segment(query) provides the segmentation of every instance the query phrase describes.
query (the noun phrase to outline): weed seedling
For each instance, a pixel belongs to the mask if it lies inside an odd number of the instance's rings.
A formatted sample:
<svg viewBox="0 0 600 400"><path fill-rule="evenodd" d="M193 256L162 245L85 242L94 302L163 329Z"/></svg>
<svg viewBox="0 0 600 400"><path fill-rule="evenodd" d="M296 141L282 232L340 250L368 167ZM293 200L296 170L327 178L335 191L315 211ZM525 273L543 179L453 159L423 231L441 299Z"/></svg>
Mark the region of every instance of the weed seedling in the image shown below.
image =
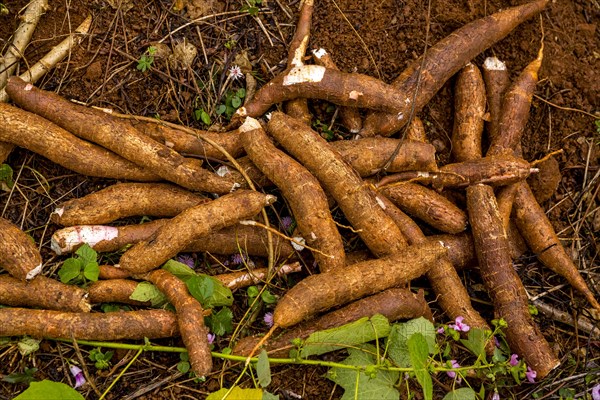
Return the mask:
<svg viewBox="0 0 600 400"><path fill-rule="evenodd" d="M136 68L140 71L142 72L146 72L152 65L154 61L154 54L155 56L157 50L155 46L150 46L145 53L141 56L139 60Z"/></svg>
<svg viewBox="0 0 600 400"><path fill-rule="evenodd" d="M66 283L72 282L77 283L85 283L88 281L97 281L99 276L99 269L97 259L97 253L87 244L83 244L75 253L76 257L66 259L58 272L61 282Z"/></svg>

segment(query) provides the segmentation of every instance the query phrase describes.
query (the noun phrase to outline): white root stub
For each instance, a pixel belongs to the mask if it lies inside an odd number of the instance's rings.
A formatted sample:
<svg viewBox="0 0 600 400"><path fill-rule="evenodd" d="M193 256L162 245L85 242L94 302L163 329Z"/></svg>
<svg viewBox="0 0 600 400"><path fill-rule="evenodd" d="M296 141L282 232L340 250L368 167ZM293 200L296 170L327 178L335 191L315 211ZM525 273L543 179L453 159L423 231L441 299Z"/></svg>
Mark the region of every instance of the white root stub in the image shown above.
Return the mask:
<svg viewBox="0 0 600 400"><path fill-rule="evenodd" d="M304 250L305 240L304 238L299 236L295 236L291 242L292 247L297 251L301 251Z"/></svg>
<svg viewBox="0 0 600 400"><path fill-rule="evenodd" d="M257 119L250 117L246 117L245 121L244 122L238 129L239 132L246 132L254 130L262 128L261 127L260 123Z"/></svg>
<svg viewBox="0 0 600 400"><path fill-rule="evenodd" d="M489 70L506 70L506 65L502 61L495 57L489 57L485 59L483 66L484 69Z"/></svg>
<svg viewBox="0 0 600 400"><path fill-rule="evenodd" d="M288 74L284 77L283 81L283 85L286 86L303 83L316 83L321 82L325 74L326 68L321 66L315 65L304 65L304 66L292 68Z"/></svg>
<svg viewBox="0 0 600 400"><path fill-rule="evenodd" d="M313 50L313 55L318 59L320 59L326 55L327 55L327 51L325 49L321 48L317 49L319 50Z"/></svg>
<svg viewBox="0 0 600 400"><path fill-rule="evenodd" d="M112 240L118 237L118 230L116 227L97 225L83 225L81 226L74 226L58 230L54 234L51 239L51 249L58 255L72 252L77 247L85 243L87 243L92 248L98 243L104 241Z"/></svg>
<svg viewBox="0 0 600 400"><path fill-rule="evenodd" d="M30 280L37 276L42 270L42 264L40 264L34 268L27 273L25 278L26 280Z"/></svg>

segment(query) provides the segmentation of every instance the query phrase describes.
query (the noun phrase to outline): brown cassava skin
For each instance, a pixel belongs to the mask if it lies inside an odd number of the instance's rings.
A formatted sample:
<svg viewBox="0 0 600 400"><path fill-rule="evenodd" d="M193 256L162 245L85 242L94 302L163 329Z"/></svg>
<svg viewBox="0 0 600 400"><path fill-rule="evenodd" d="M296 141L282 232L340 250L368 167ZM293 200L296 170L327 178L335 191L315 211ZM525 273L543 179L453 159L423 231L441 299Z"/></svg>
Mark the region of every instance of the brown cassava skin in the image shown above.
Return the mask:
<svg viewBox="0 0 600 400"><path fill-rule="evenodd" d="M362 127L362 118L358 109L354 107L347 107L343 106L339 108L339 116L341 124L349 130L349 132L355 134L359 132ZM339 69L328 52L323 49L313 50L315 64L323 66L330 69L339 70Z"/></svg>
<svg viewBox="0 0 600 400"><path fill-rule="evenodd" d="M11 143L5 142L0 142L0 164L4 163L12 151L15 147L15 145Z"/></svg>
<svg viewBox="0 0 600 400"><path fill-rule="evenodd" d="M222 194L230 192L234 187L234 182L218 176L202 168L197 160L187 159L163 144L151 139L134 128L126 121L112 116L102 111L89 108L75 104L53 93L38 89L26 83L18 77L10 77L6 90L18 105L47 119L78 136L98 144L133 162L150 170L165 179L171 181L189 189Z"/></svg>
<svg viewBox="0 0 600 400"><path fill-rule="evenodd" d="M366 75L354 73L347 73L315 65L306 65L297 67L289 68L258 90L252 101L237 110L234 117L240 119L247 116L258 117L264 114L274 104L298 98L309 98L326 100L339 105L375 109L393 113L404 105L404 97L400 96L392 87L375 78Z"/></svg>
<svg viewBox="0 0 600 400"><path fill-rule="evenodd" d="M544 265L553 271L562 276L576 289L580 291L594 308L600 311L600 305L589 288L585 281L579 273L577 268L566 252L555 232L543 209L537 202L529 186L524 182L518 185L513 208L513 216L518 228L529 247L537 256Z"/></svg>
<svg viewBox="0 0 600 400"><path fill-rule="evenodd" d="M154 140L167 146L180 153L221 160L227 160L226 156L220 151L202 139L203 136L215 142L225 149L232 157L240 157L243 153L242 145L239 140L239 132L235 130L224 132L216 132L199 130L186 127L184 129L193 131L196 135L168 126L161 124L159 120L156 123L142 120L136 120L135 118L128 121L132 126L142 133L148 136Z"/></svg>
<svg viewBox="0 0 600 400"><path fill-rule="evenodd" d="M340 270L310 276L301 281L293 287L279 300L273 315L274 325L285 328L296 324L318 313L379 292L389 288L405 284L427 272L438 260L446 254L446 250L440 243L426 243L418 245L409 246L386 257L354 264Z"/></svg>
<svg viewBox="0 0 600 400"><path fill-rule="evenodd" d="M428 236L426 240L442 242L448 250L448 259L458 272L462 269L475 266L477 262L472 235L464 232L457 234L444 234ZM451 316L451 318L455 318L455 316Z"/></svg>
<svg viewBox="0 0 600 400"><path fill-rule="evenodd" d="M210 373L212 369L212 358L208 342L207 334L210 332L204 325L204 310L198 301L189 294L186 284L178 278L166 270L159 269L149 273L146 278L155 285L168 299L171 304L175 307L177 314L177 320L180 333L185 346L188 351L190 363L193 371L200 376L204 376Z"/></svg>
<svg viewBox="0 0 600 400"><path fill-rule="evenodd" d="M417 141L425 143L429 143L423 123L420 118L415 116L408 125L406 129L405 139ZM385 170L389 170L389 168Z"/></svg>
<svg viewBox="0 0 600 400"><path fill-rule="evenodd" d="M220 229L233 224L240 220L252 217L259 213L263 207L274 202L276 197L252 191L239 191L221 197L211 202L189 208L167 222L148 240L137 243L122 255L120 261L120 267L129 271L133 274L141 274L156 268L183 250L194 240L214 230Z"/></svg>
<svg viewBox="0 0 600 400"><path fill-rule="evenodd" d="M283 197L287 199L301 235L309 246L320 251L312 253L322 272L344 268L346 262L343 242L329 209L327 198L317 179L302 165L275 147L256 120L248 118L240 128L241 138L245 150L252 161L280 190Z"/></svg>
<svg viewBox="0 0 600 400"><path fill-rule="evenodd" d="M427 50L425 54L414 61L397 77L392 85L403 100L408 99L400 108L395 109L393 113L370 113L365 120L360 135L364 137L376 135L389 136L398 131L407 123L412 110L417 113L423 107L445 83L448 79L461 69L467 62L486 49L509 34L517 25L537 14L546 6L549 0L538 0L523 5L506 9L499 12L474 21L456 30Z"/></svg>
<svg viewBox="0 0 600 400"><path fill-rule="evenodd" d="M314 7L313 0L305 0L301 2L299 14L299 18L296 26L296 30L288 48L288 55L287 66L291 68L304 65L303 59L305 55L309 40L311 24ZM305 124L310 125L311 119L311 114L308 108L308 101L304 98L287 101L284 105L285 112L289 115L304 122Z"/></svg>
<svg viewBox="0 0 600 400"><path fill-rule="evenodd" d="M4 268L10 275L20 280L28 280L33 278L41 271L42 265L42 258L35 244L30 237L10 221L4 218L0 217L0 267Z"/></svg>
<svg viewBox="0 0 600 400"><path fill-rule="evenodd" d="M178 336L177 318L174 313L163 310L146 310L103 313L78 313L20 308L1 308L0 313L0 336L21 336L26 335L38 338L93 340L101 341L120 340L135 340L164 338Z"/></svg>
<svg viewBox="0 0 600 400"><path fill-rule="evenodd" d="M459 72L455 87L455 107L453 131L451 136L453 159L458 162L466 161L482 157L482 143L481 141L484 122L483 118L485 113L486 103L486 93L483 78L479 69L473 63L469 63Z"/></svg>
<svg viewBox="0 0 600 400"><path fill-rule="evenodd" d="M528 366L537 372L537 377L542 378L559 365L560 361L554 354L550 346L535 324L529 312L527 294L520 279L513 267L507 237L503 227L493 190L489 185L474 185L467 188L467 204L481 276L493 303L496 318L502 318L507 321L506 335L511 351L523 357Z"/></svg>
<svg viewBox="0 0 600 400"><path fill-rule="evenodd" d="M117 183L81 198L73 199L60 204L52 214L51 219L54 223L65 226L104 224L126 217L135 216L169 217L177 215L186 209L199 204L210 202L209 198L191 192L175 185L160 183Z"/></svg>
<svg viewBox="0 0 600 400"><path fill-rule="evenodd" d="M264 283L268 275L268 268L256 268L258 269L240 271L224 274L215 275L214 278L216 278L233 291L242 288L263 282ZM276 271L279 276L284 276L291 273L300 272L301 270L300 262L295 262L291 264L284 264L276 268Z"/></svg>
<svg viewBox="0 0 600 400"><path fill-rule="evenodd" d="M382 170L385 165L389 162L386 172L396 172L416 170L421 171L435 171L438 169L435 159L435 148L430 144L412 140L401 140L389 138L378 138L367 138L355 140L342 140L329 143L332 147L342 155L343 159L353 167L358 172L361 177L367 177L375 174ZM391 162L389 161L396 149L398 148L397 153Z"/></svg>
<svg viewBox="0 0 600 400"><path fill-rule="evenodd" d="M529 64L519 75L506 92L503 101L501 114L498 127L498 135L494 136L486 155L511 154L520 145L522 136L529 116L529 111L532 99L538 79L538 72L541 66L543 54L543 46L539 52L537 58Z"/></svg>
<svg viewBox="0 0 600 400"><path fill-rule="evenodd" d="M395 185L383 187L379 189L381 193L387 197L397 206L405 212L425 222L431 226L443 232L450 233L458 233L464 231L467 225L467 215L455 205L447 199L433 190L415 183L404 182Z"/></svg>
<svg viewBox="0 0 600 400"><path fill-rule="evenodd" d="M432 313L421 291L417 294L402 288L391 288L377 294L353 302L344 307L300 324L278 336L267 341L264 346L270 357L288 357L291 349L295 348L291 343L294 338L306 339L315 332L338 327L352 322L364 317L371 317L376 314L384 315L390 322L401 320L423 317L433 321ZM260 341L261 337L250 336L239 341L234 348L233 354L237 355L248 356L256 344Z"/></svg>
<svg viewBox="0 0 600 400"><path fill-rule="evenodd" d="M385 176L377 185L384 186L396 182L407 181L430 185L438 191L447 188L462 188L473 184L484 183L495 187L509 185L523 180L530 176L531 172L535 171L528 162L520 158L505 154L506 155L491 156L444 165L437 171L430 172L424 171L411 171Z"/></svg>
<svg viewBox="0 0 600 400"><path fill-rule="evenodd" d="M110 151L86 141L82 140L51 122L37 115L0 102L0 140L7 141L41 155L64 167L81 174L91 176L118 179L126 179L138 181L157 181L161 179L159 176L125 159Z"/></svg>
<svg viewBox="0 0 600 400"><path fill-rule="evenodd" d="M407 245L399 229L386 214L377 200L377 196L358 175L349 164L344 161L339 153L327 144L327 142L316 133L301 123L281 113L273 113L268 125L268 132L293 156L309 170L319 181L324 189L332 195L345 215L367 246L375 255L380 256L395 253Z"/></svg>
<svg viewBox="0 0 600 400"><path fill-rule="evenodd" d="M447 254L439 259L434 266L427 271L427 277L437 297L436 299L448 317L453 319L459 316L463 316L470 326L477 327L484 329L490 329L486 322L472 306L469 295L466 289L456 271L455 267L450 260L450 255L455 256L455 251L447 248ZM411 245L417 245L425 243L436 244L442 243L446 248L446 243L441 241L428 240L419 227L413 220L394 205L390 200L383 196L382 199L384 203L386 212L400 228L407 241Z"/></svg>
<svg viewBox="0 0 600 400"><path fill-rule="evenodd" d="M502 113L502 104L505 93L510 84L510 79L508 71L505 64L501 61L494 57L487 57L482 67L482 72L486 90L487 106L489 117L486 126L486 130L490 143L498 136L500 120Z"/></svg>
<svg viewBox="0 0 600 400"><path fill-rule="evenodd" d="M150 302L143 302L130 299L130 297L138 286L139 282L128 279L110 279L108 280L101 280L91 283L88 287L89 300L92 304L107 303L119 303L144 306L150 306Z"/></svg>
<svg viewBox="0 0 600 400"><path fill-rule="evenodd" d="M107 265L99 265L99 279L106 280L110 280L127 279L132 275L127 271L117 266Z"/></svg>
<svg viewBox="0 0 600 400"><path fill-rule="evenodd" d="M88 312L92 309L88 300L86 291L76 286L63 284L59 281L40 275L27 282L22 281L6 274L0 276L0 304L15 307L29 307L71 312Z"/></svg>
<svg viewBox="0 0 600 400"><path fill-rule="evenodd" d="M266 230L257 226L234 225L210 233L191 242L184 248L183 252L206 252L225 255L237 253L241 250L248 255L264 257L268 256L267 237ZM111 252L116 251L128 245L137 243L153 236L159 228L169 220L162 219L140 224L115 227L103 227L117 230L116 237L111 240L102 240L94 243L87 240L78 240L74 242L66 243L69 237L68 231L76 230L82 227L76 226L57 230L52 237L52 248L61 250L56 254L64 254L73 252L86 242L97 252ZM296 252L288 241L278 236L273 236L274 255L284 258L288 258Z"/></svg>

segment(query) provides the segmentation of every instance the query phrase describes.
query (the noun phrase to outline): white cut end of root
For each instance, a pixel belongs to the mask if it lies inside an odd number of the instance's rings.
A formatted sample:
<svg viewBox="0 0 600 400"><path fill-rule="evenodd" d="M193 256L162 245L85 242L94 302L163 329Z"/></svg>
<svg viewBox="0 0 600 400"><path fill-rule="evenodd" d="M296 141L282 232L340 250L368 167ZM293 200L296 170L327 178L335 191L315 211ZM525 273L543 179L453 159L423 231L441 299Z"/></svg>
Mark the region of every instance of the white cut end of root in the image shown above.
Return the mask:
<svg viewBox="0 0 600 400"><path fill-rule="evenodd" d="M530 168L530 173L532 173L530 174L537 173L541 170L538 168Z"/></svg>
<svg viewBox="0 0 600 400"><path fill-rule="evenodd" d="M230 190L230 192L232 192L241 187L241 184L236 182L236 183L233 184Z"/></svg>
<svg viewBox="0 0 600 400"><path fill-rule="evenodd" d="M220 166L216 171L216 175L221 176L219 177L224 177L230 173L230 171L228 167L226 166Z"/></svg>
<svg viewBox="0 0 600 400"><path fill-rule="evenodd" d="M363 95L363 93L358 91L352 90L349 94L349 98L352 100L357 100L359 97Z"/></svg>
<svg viewBox="0 0 600 400"><path fill-rule="evenodd" d="M294 52L294 56L290 64L294 67L299 67L304 65L303 60L304 54L305 54L308 41L309 38L307 34L302 40L299 46L296 48Z"/></svg>
<svg viewBox="0 0 600 400"><path fill-rule="evenodd" d="M360 131L360 129L356 128L354 128L350 130L350 133L354 134L358 134Z"/></svg>
<svg viewBox="0 0 600 400"><path fill-rule="evenodd" d="M305 239L304 238L299 236L295 236L291 242L292 247L297 251L302 251L305 247L304 248L305 243Z"/></svg>
<svg viewBox="0 0 600 400"><path fill-rule="evenodd" d="M237 222L242 225L254 226L256 225L256 221L250 220L241 220Z"/></svg>
<svg viewBox="0 0 600 400"><path fill-rule="evenodd" d="M74 226L58 230L54 234L51 239L51 249L58 255L72 252L77 247L85 243L87 243L92 248L101 241L108 241L113 240L118 237L118 229L115 227L99 225L83 225L81 226Z"/></svg>
<svg viewBox="0 0 600 400"><path fill-rule="evenodd" d="M313 241L317 239L317 237L314 232L310 232L311 240L313 240Z"/></svg>
<svg viewBox="0 0 600 400"><path fill-rule="evenodd" d="M312 51L314 56L318 59L320 59L325 56L327 55L327 51L323 48L318 48L320 49L314 50Z"/></svg>
<svg viewBox="0 0 600 400"><path fill-rule="evenodd" d="M430 177L430 173L428 172L418 171L417 173L417 177L428 178Z"/></svg>
<svg viewBox="0 0 600 400"><path fill-rule="evenodd" d="M247 111L245 107L239 107L235 113L235 115L242 117L248 116L247 115Z"/></svg>
<svg viewBox="0 0 600 400"><path fill-rule="evenodd" d="M407 98L404 100L405 104L410 104L411 103L411 99L409 98Z"/></svg>
<svg viewBox="0 0 600 400"><path fill-rule="evenodd" d="M316 83L321 82L325 73L326 68L321 66L315 65L304 65L304 66L292 68L287 75L283 78L283 85L286 86L304 83Z"/></svg>
<svg viewBox="0 0 600 400"><path fill-rule="evenodd" d="M24 88L24 91L31 91L34 87L34 85L30 83L27 83Z"/></svg>
<svg viewBox="0 0 600 400"><path fill-rule="evenodd" d="M386 209L386 205L385 204L381 198L377 196L376 198L375 198L379 206L384 210Z"/></svg>
<svg viewBox="0 0 600 400"><path fill-rule="evenodd" d="M170 141L166 141L165 140L164 145L170 148L173 148L175 145L175 143Z"/></svg>
<svg viewBox="0 0 600 400"><path fill-rule="evenodd" d="M56 208L52 214L54 215L58 215L59 218L62 217L62 216L64 212L64 208L62 207L58 207L60 208Z"/></svg>
<svg viewBox="0 0 600 400"><path fill-rule="evenodd" d="M483 66L484 69L489 70L506 70L506 66L504 62L500 61L498 58L494 57L489 57L485 59Z"/></svg>
<svg viewBox="0 0 600 400"><path fill-rule="evenodd" d="M262 128L258 120L251 117L247 117L244 122L238 129L240 133L254 130Z"/></svg>
<svg viewBox="0 0 600 400"><path fill-rule="evenodd" d="M266 198L266 205L270 205L276 202L277 201L277 197L273 195L267 195Z"/></svg>
<svg viewBox="0 0 600 400"><path fill-rule="evenodd" d="M401 120L405 117L404 116L403 112L399 112L397 115L397 120Z"/></svg>
<svg viewBox="0 0 600 400"><path fill-rule="evenodd" d="M26 274L26 280L30 280L32 279L40 273L41 273L42 269L42 264L40 264Z"/></svg>

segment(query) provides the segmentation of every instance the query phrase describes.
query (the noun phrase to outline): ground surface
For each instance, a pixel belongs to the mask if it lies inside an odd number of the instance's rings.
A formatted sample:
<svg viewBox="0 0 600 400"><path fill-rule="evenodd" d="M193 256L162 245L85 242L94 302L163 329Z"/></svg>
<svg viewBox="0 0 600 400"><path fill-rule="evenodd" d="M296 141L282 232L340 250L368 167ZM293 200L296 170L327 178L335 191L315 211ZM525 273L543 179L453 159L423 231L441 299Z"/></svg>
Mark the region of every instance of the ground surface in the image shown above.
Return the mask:
<svg viewBox="0 0 600 400"><path fill-rule="evenodd" d="M243 83L227 81L227 69L245 54L261 85L282 70L296 20L298 2L272 1L254 18L243 11L239 1L215 2L208 18L191 25L186 11L177 11L186 1L95 0L88 2L53 2L37 29L25 57L32 64L89 14L93 16L91 33L71 55L38 84L67 98L129 114L152 116L194 127L206 127L194 117L194 111L204 109L215 122L227 124L214 113L226 84L231 88L243 87ZM595 1L554 1L542 15L519 26L514 33L474 60L479 66L485 57L494 55L505 61L513 77L536 56L544 32L545 57L523 144L526 158L532 160L558 149L565 150L557 159L562 178L557 191L544 205L561 237L572 251L593 291L600 292L597 233L598 229L598 186L598 136L593 115L600 107L600 5ZM432 1L429 10L427 1L392 1L316 0L310 48L325 47L342 70L369 74L389 82L423 51L427 34L429 46L466 22L523 1ZM54 202L84 195L114 182L79 176L27 151L18 149L6 160L18 176L18 193L0 192L1 215L18 224L40 243L49 273L56 270L59 261L48 249L49 237L57 227L48 223ZM218 362L207 382L199 384L175 374L178 357L165 354L144 355L106 397L114 399L201 398L221 385L228 386L238 377L240 366ZM502 397L528 398L536 391L545 398L557 398L560 387L572 388L581 396L590 388L583 383L585 369L598 369L600 341L540 314L537 321L564 363L541 384L507 388ZM75 357L73 346L43 341L42 348L35 356L21 357L14 346L0 350L0 376L22 371L26 367L38 367L36 378L66 381L64 357ZM275 368L271 391L287 399L293 392L305 399L340 398L342 391L322 376L326 370L305 367L289 366ZM585 312L586 303L557 277L540 266L533 256L518 263L519 273L532 295L549 291L542 299L557 309L575 313ZM447 162L452 128L453 81L446 84L420 114L430 139L438 147L440 162ZM190 69L169 64L157 54L153 70L143 73L135 68L148 46L161 42L170 47L185 40L199 49ZM0 17L0 43L4 46L19 22L15 15L27 1L4 1L11 13ZM480 301L478 307L487 317L492 314L477 277L465 274L473 298ZM89 364L89 373L96 376L96 387L101 393L115 376L99 373ZM25 387L0 382L0 399L9 399ZM331 116L322 103L314 103L314 112L326 124ZM135 395L136 390L165 378L165 382L146 394ZM130 360L133 353L117 352L113 360ZM89 388L86 397L97 398L99 393ZM251 386L251 380L245 376L240 383ZM259 320L252 327L265 329ZM227 346L224 338L216 348Z"/></svg>

